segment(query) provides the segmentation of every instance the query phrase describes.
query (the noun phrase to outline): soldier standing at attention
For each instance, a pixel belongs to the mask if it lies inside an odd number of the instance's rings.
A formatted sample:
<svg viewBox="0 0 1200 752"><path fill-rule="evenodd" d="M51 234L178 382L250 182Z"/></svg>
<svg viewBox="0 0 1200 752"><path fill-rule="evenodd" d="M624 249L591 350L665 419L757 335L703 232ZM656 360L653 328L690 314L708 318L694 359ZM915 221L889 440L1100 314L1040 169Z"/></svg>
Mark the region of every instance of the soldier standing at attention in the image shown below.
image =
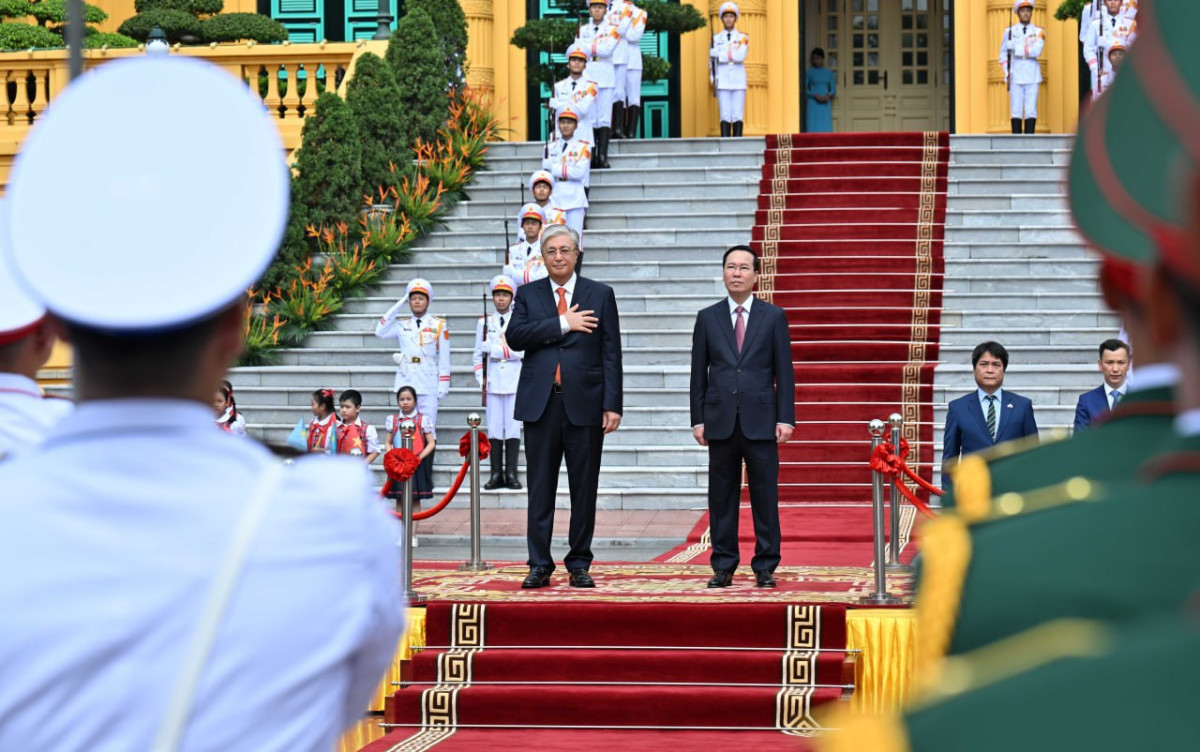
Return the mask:
<svg viewBox="0 0 1200 752"><path fill-rule="evenodd" d="M715 62L715 81L710 76L710 82L716 87L720 114L720 131L722 137L741 137L743 133L743 123L747 80L744 62L748 54L749 35L734 28L740 16L740 9L735 2L723 2L719 10L724 29L714 35L709 55Z"/></svg>
<svg viewBox="0 0 1200 752"><path fill-rule="evenodd" d="M628 44L626 37L632 20L633 5L625 0L611 0L606 16L609 25L617 31L618 41L613 57L614 82L611 120L612 126L612 138L624 139L625 103L627 88Z"/></svg>
<svg viewBox="0 0 1200 752"><path fill-rule="evenodd" d="M640 41L646 29L647 15L645 10L631 4L633 11L628 30L625 34L625 39L628 44L628 51L626 75L625 123L624 132L626 138L637 139L641 112L641 89L643 70L644 69Z"/></svg>
<svg viewBox="0 0 1200 752"><path fill-rule="evenodd" d="M417 409L436 426L439 402L448 394L450 387L450 359L449 332L445 319L429 314L428 310L434 295L432 284L421 278L414 278L407 286L406 297L394 305L380 320L374 335L382 339L395 337L401 350L392 356L397 368L393 389L398 390L407 384L417 391ZM427 472L431 479L434 456L432 451L422 462L418 472ZM407 303L412 315L399 318L398 313Z"/></svg>
<svg viewBox="0 0 1200 752"><path fill-rule="evenodd" d="M565 212L565 224L582 234L586 209L589 205L585 190L590 175L591 161L591 144L575 137L579 116L571 107L564 107L559 114L558 123L563 138L554 141L548 146L542 167L554 177L555 183L553 195L555 205ZM603 129L597 128L598 135Z"/></svg>
<svg viewBox="0 0 1200 752"><path fill-rule="evenodd" d="M513 282L514 288L538 279L548 276L541 254L539 241L545 219L542 209L535 202L523 205L518 216L524 239L519 243L509 246L507 262L503 269L502 274Z"/></svg>
<svg viewBox="0 0 1200 752"><path fill-rule="evenodd" d="M538 169L531 174L528 184L532 202L542 209L544 220L543 226L557 224L565 224L566 218L565 212L555 204L553 193L555 179L546 169ZM515 243L521 243L527 240L526 235L521 226L521 222L519 218L514 224L514 231Z"/></svg>
<svg viewBox="0 0 1200 752"><path fill-rule="evenodd" d="M1045 31L1031 23L1034 4L1033 0L1016 0L1013 8L1020 22L1004 30L1000 50L999 58L1009 92L1012 134L1023 133L1032 135L1036 130L1038 87L1042 81L1041 67L1038 59L1042 52L1045 42Z"/></svg>
<svg viewBox="0 0 1200 752"><path fill-rule="evenodd" d="M287 222L289 176L279 131L241 79L199 59L137 56L106 63L74 82L35 123L14 164L8 189L11 224L3 250L24 287L65 330L74 348L77 409L53 428L40 448L0 463L0 566L15 575L0 580L0 750L334 749L342 729L360 719L396 649L405 614L395 543L400 530L382 506L364 464L340 458L301 458L288 467L262 446L213 429L213 390L242 350L247 294L275 257ZM65 174L87 175L93 193L72 207L72 222L62 222L61 195ZM128 159L128 154L179 154L186 143L188 170L163 169L158 160ZM83 713L63 713L64 678ZM96 618L93 628L80 629L81 614Z"/></svg>
<svg viewBox="0 0 1200 752"><path fill-rule="evenodd" d="M1084 45L1084 56L1091 72L1093 101L1105 92L1111 84L1114 74L1110 53L1115 49L1126 49L1137 39L1137 22L1123 12L1121 0L1104 0L1104 8L1093 16Z"/></svg>
<svg viewBox="0 0 1200 752"><path fill-rule="evenodd" d="M594 120L596 149L592 166L600 169L609 168L607 157L611 128L615 80L613 60L620 38L619 30L610 24L607 15L607 3L603 0L592 0L589 6L590 21L580 27L576 41L589 55L587 62L588 77L595 82L597 87L596 112Z"/></svg>
<svg viewBox="0 0 1200 752"><path fill-rule="evenodd" d="M563 108L569 106L581 117L575 136L594 145L594 128L598 90L596 84L584 75L588 54L577 42L567 49L569 76L556 83L553 95L546 106L555 114L556 137L561 135L557 128L557 113Z"/></svg>
<svg viewBox="0 0 1200 752"><path fill-rule="evenodd" d="M510 349L505 338L505 331L511 318L511 308L516 286L506 275L497 275L489 283L496 312L479 319L474 346L474 367L477 383L485 390L487 422L491 443L491 477L484 486L487 491L502 487L517 490L523 488L517 477L520 449L520 424L514 419L515 397L524 352ZM484 364L485 357L487 362L485 387Z"/></svg>

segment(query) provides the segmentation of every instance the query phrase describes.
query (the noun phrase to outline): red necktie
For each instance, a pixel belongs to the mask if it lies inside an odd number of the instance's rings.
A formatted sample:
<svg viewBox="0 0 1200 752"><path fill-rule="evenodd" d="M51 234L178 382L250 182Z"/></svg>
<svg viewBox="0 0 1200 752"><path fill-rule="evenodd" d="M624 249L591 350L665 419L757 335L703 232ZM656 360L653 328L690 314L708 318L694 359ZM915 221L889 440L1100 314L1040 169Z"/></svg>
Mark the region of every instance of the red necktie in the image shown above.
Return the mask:
<svg viewBox="0 0 1200 752"><path fill-rule="evenodd" d="M564 287L558 287L557 292L559 297L558 300L557 311L560 316L567 312L566 291ZM561 363L556 368L554 383L561 386Z"/></svg>
<svg viewBox="0 0 1200 752"><path fill-rule="evenodd" d="M739 354L741 353L745 336L745 320L744 315L745 309L741 305L735 308L736 317L737 316L734 328L736 342Z"/></svg>

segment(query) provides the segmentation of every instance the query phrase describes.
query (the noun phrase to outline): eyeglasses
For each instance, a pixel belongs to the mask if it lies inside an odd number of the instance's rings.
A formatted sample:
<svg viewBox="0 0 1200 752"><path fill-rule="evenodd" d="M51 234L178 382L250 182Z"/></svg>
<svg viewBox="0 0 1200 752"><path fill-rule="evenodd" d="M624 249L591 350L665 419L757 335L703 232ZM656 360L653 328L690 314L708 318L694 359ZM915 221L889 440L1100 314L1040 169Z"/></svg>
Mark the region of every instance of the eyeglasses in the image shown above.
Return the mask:
<svg viewBox="0 0 1200 752"><path fill-rule="evenodd" d="M564 257L574 255L578 251L575 249L546 249L541 252L548 257L555 257L560 256Z"/></svg>

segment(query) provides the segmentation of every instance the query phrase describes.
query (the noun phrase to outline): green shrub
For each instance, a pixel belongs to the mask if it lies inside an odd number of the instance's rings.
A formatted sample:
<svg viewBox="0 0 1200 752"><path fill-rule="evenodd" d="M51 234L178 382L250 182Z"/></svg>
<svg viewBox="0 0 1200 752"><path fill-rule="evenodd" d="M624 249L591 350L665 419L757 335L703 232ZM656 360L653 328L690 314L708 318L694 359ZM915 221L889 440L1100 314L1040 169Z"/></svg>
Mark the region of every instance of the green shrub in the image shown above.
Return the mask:
<svg viewBox="0 0 1200 752"><path fill-rule="evenodd" d="M29 24L8 22L0 24L0 50L10 51L25 50L31 48L49 48L62 47L64 43L62 37L43 27Z"/></svg>
<svg viewBox="0 0 1200 752"><path fill-rule="evenodd" d="M646 32L666 32L672 34L682 34L707 27L707 21L697 8L689 4L667 2L663 0L640 0L637 4L647 12Z"/></svg>
<svg viewBox="0 0 1200 752"><path fill-rule="evenodd" d="M65 24L67 16L66 0L41 0L37 2L29 3L29 14L38 20L39 24L44 26L49 23L58 24ZM89 24L96 24L105 22L108 18L108 14L99 7L84 3L84 21Z"/></svg>
<svg viewBox="0 0 1200 752"><path fill-rule="evenodd" d="M406 143L414 144L418 138L428 142L434 140L438 130L446 121L449 109L448 86L443 59L440 50L427 42L435 37L436 29L428 14L422 8L413 8L399 22L390 39L387 51L387 61L395 73L400 92L400 103L403 116L401 129Z"/></svg>
<svg viewBox="0 0 1200 752"><path fill-rule="evenodd" d="M643 57L643 82L649 83L665 79L669 74L671 67L670 62L663 58L648 55Z"/></svg>
<svg viewBox="0 0 1200 752"><path fill-rule="evenodd" d="M162 29L171 43L179 42L184 37L199 37L201 21L193 15L185 11L170 9L155 9L134 16L123 22L118 29L119 33L145 43L155 25Z"/></svg>
<svg viewBox="0 0 1200 752"><path fill-rule="evenodd" d="M180 10L195 15L212 15L222 12L224 5L223 0L135 0L135 11L140 14L153 10L164 9Z"/></svg>
<svg viewBox="0 0 1200 752"><path fill-rule="evenodd" d="M30 3L26 0L0 0L0 17L5 18L23 18L30 15Z"/></svg>
<svg viewBox="0 0 1200 752"><path fill-rule="evenodd" d="M433 21L440 44L444 67L444 77L452 89L458 89L464 84L463 69L466 63L466 53L468 41L466 18L457 0L411 0L408 4L408 12L418 8L424 10Z"/></svg>
<svg viewBox="0 0 1200 752"><path fill-rule="evenodd" d="M356 223L362 196L362 138L353 114L346 102L332 92L325 92L317 98L314 113L307 117L302 132L302 145L296 156L297 181L295 199L305 206L308 212L307 223L319 226L334 226L339 222Z"/></svg>
<svg viewBox="0 0 1200 752"><path fill-rule="evenodd" d="M118 33L100 32L94 30L85 36L84 43L84 47L90 49L97 49L103 47L107 47L111 49L134 48L140 45L138 41L127 36Z"/></svg>
<svg viewBox="0 0 1200 752"><path fill-rule="evenodd" d="M1061 21L1065 21L1073 19L1080 19L1082 15L1082 10L1089 0L1063 0L1055 12L1055 18Z"/></svg>
<svg viewBox="0 0 1200 752"><path fill-rule="evenodd" d="M281 23L269 17L252 13L230 13L213 16L200 24L200 35L204 42L233 42L251 40L262 43L282 42L287 39L287 30Z"/></svg>
<svg viewBox="0 0 1200 752"><path fill-rule="evenodd" d="M404 163L411 158L403 130L403 113L401 109L400 92L395 76L384 60L374 54L368 52L360 55L355 64L354 74L347 85L346 102L354 116L363 143L362 158L362 185L359 194L374 194L379 187L390 185L390 163Z"/></svg>

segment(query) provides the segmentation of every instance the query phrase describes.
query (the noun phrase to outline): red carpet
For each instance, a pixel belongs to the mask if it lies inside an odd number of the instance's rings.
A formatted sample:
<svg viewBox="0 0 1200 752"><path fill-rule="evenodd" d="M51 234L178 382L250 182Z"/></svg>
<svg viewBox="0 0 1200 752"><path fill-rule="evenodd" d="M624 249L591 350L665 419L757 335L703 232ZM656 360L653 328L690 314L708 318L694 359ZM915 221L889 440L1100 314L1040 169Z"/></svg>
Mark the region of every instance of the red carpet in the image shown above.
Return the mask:
<svg viewBox="0 0 1200 752"><path fill-rule="evenodd" d="M804 738L771 731L729 731L645 730L511 729L443 729L421 731L397 730L364 748L361 752L414 752L436 746L437 752L494 752L498 750L532 750L584 752L644 751L649 750L751 749L763 752L778 750L805 752L814 748Z"/></svg>
<svg viewBox="0 0 1200 752"><path fill-rule="evenodd" d="M427 609L426 649L413 656L404 686L387 701L385 722L406 726L392 735L391 745L411 735L430 733L408 726L446 724L489 729L477 742L501 744L493 733L508 727L571 727L648 730L661 728L711 732L773 731L772 738L815 731L812 708L848 696L845 680L845 606L790 603L622 603L545 601L530 603L431 603ZM388 749L383 740L369 749Z"/></svg>
<svg viewBox="0 0 1200 752"><path fill-rule="evenodd" d="M764 260L761 294L787 310L792 332L798 426L794 441L783 448L781 459L781 502L870 501L870 480L865 464L870 451L866 422L898 411L906 418L905 437L912 446L910 462L928 480L931 476L933 431L932 378L938 351L949 140L946 133L769 135L753 238ZM784 528L814 526L806 510L785 512Z"/></svg>

